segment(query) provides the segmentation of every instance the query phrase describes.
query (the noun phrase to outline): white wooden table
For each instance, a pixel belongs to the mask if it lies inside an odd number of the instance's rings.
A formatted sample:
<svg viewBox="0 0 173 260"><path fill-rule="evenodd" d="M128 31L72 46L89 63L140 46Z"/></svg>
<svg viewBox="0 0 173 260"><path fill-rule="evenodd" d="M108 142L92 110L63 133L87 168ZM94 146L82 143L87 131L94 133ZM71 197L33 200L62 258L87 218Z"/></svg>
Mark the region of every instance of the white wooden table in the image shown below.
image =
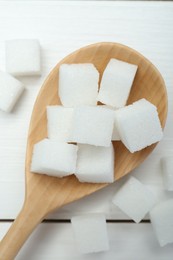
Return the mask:
<svg viewBox="0 0 173 260"><path fill-rule="evenodd" d="M58 61L69 53L81 47L95 42L106 41L120 42L137 50L153 62L161 72L165 80L168 92L169 108L168 117L163 139L153 152L141 166L131 173L152 189L157 195L159 201L173 196L173 193L164 191L162 184L160 165L160 158L164 155L173 154L173 39L173 2L135 2L93 1L89 2L71 1L45 1L0 1L0 69L5 71L5 53L4 48L6 39L21 38L39 38L42 48L42 77L23 77L19 79L25 84L26 90L11 115L0 112L0 240L21 208L24 197L24 173L25 153L28 127L33 105L38 92L46 76ZM155 238L150 222L135 224L129 220L127 216L111 204L111 198L120 184L124 182L126 178L86 198L65 207L49 216L49 221L41 224L30 237L16 258L18 260L50 260L57 259L64 260L103 259L110 260L115 259L132 260L142 259L173 260L173 244L160 248ZM82 214L86 212L104 212L108 220L108 230L110 242L110 252L87 255L80 255L75 246L69 218L73 215Z"/></svg>

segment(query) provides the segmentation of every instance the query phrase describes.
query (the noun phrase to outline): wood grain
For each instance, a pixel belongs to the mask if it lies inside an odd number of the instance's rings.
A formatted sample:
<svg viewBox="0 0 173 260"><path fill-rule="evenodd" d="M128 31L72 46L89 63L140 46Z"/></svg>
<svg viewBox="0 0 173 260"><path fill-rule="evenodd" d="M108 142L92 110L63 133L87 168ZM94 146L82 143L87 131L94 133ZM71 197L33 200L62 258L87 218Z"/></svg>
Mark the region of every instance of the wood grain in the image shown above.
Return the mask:
<svg viewBox="0 0 173 260"><path fill-rule="evenodd" d="M80 49L65 58L52 70L44 84L39 94L34 107L29 130L26 158L26 187L25 202L21 212L9 231L0 244L0 260L10 260L14 258L25 241L36 226L46 215L58 207L83 197L107 185L108 184L89 184L79 183L75 177L71 176L60 179L52 177L30 173L30 166L32 155L33 145L47 136L46 123L46 105L61 104L58 95L58 74L59 66L63 63L79 63L92 62L96 67L102 76L104 69L110 58L117 58L124 61L138 65L138 69L130 95L128 100L128 104L139 99L144 97L157 106L158 111L162 127L165 125L167 113L167 96L164 82L158 70L145 58L140 54L124 45L112 43L98 43ZM152 151L157 144L153 145L133 154L128 151L121 142L114 142L114 147L116 156L115 165L115 181L128 173L140 164ZM27 220L27 226L25 224Z"/></svg>

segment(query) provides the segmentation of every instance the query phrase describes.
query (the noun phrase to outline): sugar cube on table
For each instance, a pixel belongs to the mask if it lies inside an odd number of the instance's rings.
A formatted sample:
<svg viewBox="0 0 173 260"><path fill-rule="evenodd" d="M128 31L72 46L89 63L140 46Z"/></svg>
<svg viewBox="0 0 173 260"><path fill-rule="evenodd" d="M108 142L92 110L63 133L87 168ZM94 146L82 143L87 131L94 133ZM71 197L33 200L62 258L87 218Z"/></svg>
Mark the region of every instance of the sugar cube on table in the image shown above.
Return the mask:
<svg viewBox="0 0 173 260"><path fill-rule="evenodd" d="M140 99L132 104L123 108L119 109L115 111L115 119L117 128L120 135L121 140L127 148L132 153L140 150L148 146L161 140L163 136L162 128L160 122L158 115L157 108L151 103L145 99Z"/></svg>
<svg viewBox="0 0 173 260"><path fill-rule="evenodd" d="M162 173L165 190L166 189L170 191L173 191L173 156L166 156L162 158L161 159Z"/></svg>
<svg viewBox="0 0 173 260"><path fill-rule="evenodd" d="M112 200L113 204L117 206L132 219L137 223L139 223L143 218L152 208L155 205L156 201L155 195L143 184L140 181L133 177L130 177L114 196Z"/></svg>
<svg viewBox="0 0 173 260"><path fill-rule="evenodd" d="M80 106L82 107L78 107L74 108L74 112L72 128L72 133L71 137L69 141L80 143L93 145L100 146L106 146L106 147L110 146L113 129L114 119L114 111L106 109L107 108L101 108L101 106Z"/></svg>
<svg viewBox="0 0 173 260"><path fill-rule="evenodd" d="M84 254L89 253L94 253L104 251L108 251L109 249L109 243L107 229L105 216L103 214L99 213L95 214L93 213L91 214L87 214L80 216L75 216L71 218L72 228L74 233L74 237L76 242L76 246L79 252Z"/></svg>
<svg viewBox="0 0 173 260"><path fill-rule="evenodd" d="M150 212L150 219L157 238L160 245L161 246L165 246L166 244L173 243L173 199L171 199L161 202L154 207Z"/></svg>
<svg viewBox="0 0 173 260"><path fill-rule="evenodd" d="M6 112L10 112L13 108L17 101L21 95L24 89L23 84L12 76L7 73L0 71L0 110L2 110Z"/></svg>
<svg viewBox="0 0 173 260"><path fill-rule="evenodd" d="M114 149L112 143L110 147L98 147L90 145L82 144L78 144L77 163L75 176L79 179L80 182L102 183L110 183L114 181Z"/></svg>
<svg viewBox="0 0 173 260"><path fill-rule="evenodd" d="M40 75L41 73L40 49L40 45L38 40L34 39L13 39L15 40L10 40L6 41L6 71L11 74L15 76L23 76Z"/></svg>
<svg viewBox="0 0 173 260"><path fill-rule="evenodd" d="M47 122L48 138L52 139L56 139L58 141L63 142L67 142L69 139L71 131L73 115L73 108L68 108L61 106L48 106L47 109Z"/></svg>
<svg viewBox="0 0 173 260"><path fill-rule="evenodd" d="M55 140L45 139L41 141L34 145L33 153L31 167L31 172L49 175L53 176L60 177L66 176L74 173L76 169L77 150L77 146L76 145L59 142Z"/></svg>
<svg viewBox="0 0 173 260"><path fill-rule="evenodd" d="M103 73L102 80L101 78L100 88L97 100L105 104L118 108L125 106L130 92L131 88L137 69L137 65L132 64L116 59L111 58Z"/></svg>
<svg viewBox="0 0 173 260"><path fill-rule="evenodd" d="M68 107L72 107L80 105L96 105L97 103L98 88L99 74L97 70L94 66L93 64L88 63L84 63L82 64L62 64L59 69L59 96L61 101L64 106Z"/></svg>

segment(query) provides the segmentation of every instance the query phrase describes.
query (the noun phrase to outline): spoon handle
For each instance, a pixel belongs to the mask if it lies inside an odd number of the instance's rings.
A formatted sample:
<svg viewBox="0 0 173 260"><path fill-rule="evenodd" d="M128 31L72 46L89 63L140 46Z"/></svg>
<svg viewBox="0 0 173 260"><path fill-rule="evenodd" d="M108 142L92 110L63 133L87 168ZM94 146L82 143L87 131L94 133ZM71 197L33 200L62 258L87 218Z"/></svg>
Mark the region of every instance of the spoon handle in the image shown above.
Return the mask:
<svg viewBox="0 0 173 260"><path fill-rule="evenodd" d="M45 215L45 207L37 203L31 203L30 201L26 201L24 204L22 209L16 219L11 226L9 230L0 243L0 260L13 260L18 253L20 249L29 236L38 224L41 222Z"/></svg>

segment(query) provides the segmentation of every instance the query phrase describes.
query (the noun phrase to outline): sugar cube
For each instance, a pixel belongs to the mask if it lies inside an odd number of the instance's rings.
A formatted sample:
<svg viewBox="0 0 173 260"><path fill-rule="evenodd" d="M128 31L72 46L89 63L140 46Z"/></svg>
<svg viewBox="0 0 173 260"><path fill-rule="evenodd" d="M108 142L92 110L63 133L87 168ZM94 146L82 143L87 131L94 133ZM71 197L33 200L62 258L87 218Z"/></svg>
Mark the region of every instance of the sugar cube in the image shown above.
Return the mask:
<svg viewBox="0 0 173 260"><path fill-rule="evenodd" d="M117 128L116 121L117 120L114 120L114 124L113 128L112 139L111 137L112 141L119 141L120 140L120 136ZM114 111L116 111L113 107L106 105L102 105L101 107L113 110Z"/></svg>
<svg viewBox="0 0 173 260"><path fill-rule="evenodd" d="M135 65L116 59L111 58L103 73L103 75L101 81L100 88L97 100L103 102L101 103L105 104L118 108L125 106L130 92L131 88L137 69L137 65Z"/></svg>
<svg viewBox="0 0 173 260"><path fill-rule="evenodd" d="M88 63L84 63L82 64L62 64L59 69L59 96L61 101L64 106L68 107L72 107L80 105L96 105L97 103L98 88L99 74L97 70L94 66L93 64Z"/></svg>
<svg viewBox="0 0 173 260"><path fill-rule="evenodd" d="M150 216L151 222L160 246L164 246L169 243L173 243L173 199L169 199L158 204L150 211Z"/></svg>
<svg viewBox="0 0 173 260"><path fill-rule="evenodd" d="M170 191L173 191L173 156L166 156L162 158L161 157L161 162L162 170L163 180L165 188Z"/></svg>
<svg viewBox="0 0 173 260"><path fill-rule="evenodd" d="M49 175L59 177L61 177L69 175L75 172L76 167L77 151L77 147L76 145L59 142L55 140L45 139L41 141L34 145L34 147L31 166L31 172Z"/></svg>
<svg viewBox="0 0 173 260"><path fill-rule="evenodd" d="M116 122L114 122L114 124L112 136L112 141L120 141L121 140L120 137L116 124Z"/></svg>
<svg viewBox="0 0 173 260"><path fill-rule="evenodd" d="M58 141L63 142L67 142L69 139L71 131L73 114L73 108L68 108L61 106L48 106L47 109L47 122L48 138L52 139L56 139Z"/></svg>
<svg viewBox="0 0 173 260"><path fill-rule="evenodd" d="M113 129L114 119L114 111L106 109L107 108L102 108L99 106L80 106L82 107L78 107L74 108L74 112L72 128L72 135L70 141L74 142L87 144L99 146L110 146Z"/></svg>
<svg viewBox="0 0 173 260"><path fill-rule="evenodd" d="M76 175L80 182L102 183L110 183L114 181L114 149L112 143L110 147L98 147L90 145L82 144L78 144L77 162L76 171Z"/></svg>
<svg viewBox="0 0 173 260"><path fill-rule="evenodd" d="M10 40L6 41L6 71L11 74L15 76L25 76L36 75L40 75L41 71L40 50L40 45L38 40L34 39L13 39L15 40Z"/></svg>
<svg viewBox="0 0 173 260"><path fill-rule="evenodd" d="M147 187L134 177L130 177L120 189L114 196L112 200L113 204L117 206L125 213L137 223L139 223L142 219L152 208L156 202L156 199L154 194Z"/></svg>
<svg viewBox="0 0 173 260"><path fill-rule="evenodd" d="M0 109L6 112L10 112L13 108L20 96L24 89L23 84L19 81L7 73L0 71Z"/></svg>
<svg viewBox="0 0 173 260"><path fill-rule="evenodd" d="M105 216L104 215L100 213L94 214L95 213L86 214L81 216L75 216L71 218L72 227L76 244L77 247L79 252L84 254L89 253L94 253L104 251L108 251L109 249L109 243L107 229Z"/></svg>
<svg viewBox="0 0 173 260"><path fill-rule="evenodd" d="M121 140L127 148L132 153L140 150L148 146L161 140L163 135L161 126L156 107L145 99L140 99L132 104L123 108L119 109L115 111L115 117L116 123Z"/></svg>

